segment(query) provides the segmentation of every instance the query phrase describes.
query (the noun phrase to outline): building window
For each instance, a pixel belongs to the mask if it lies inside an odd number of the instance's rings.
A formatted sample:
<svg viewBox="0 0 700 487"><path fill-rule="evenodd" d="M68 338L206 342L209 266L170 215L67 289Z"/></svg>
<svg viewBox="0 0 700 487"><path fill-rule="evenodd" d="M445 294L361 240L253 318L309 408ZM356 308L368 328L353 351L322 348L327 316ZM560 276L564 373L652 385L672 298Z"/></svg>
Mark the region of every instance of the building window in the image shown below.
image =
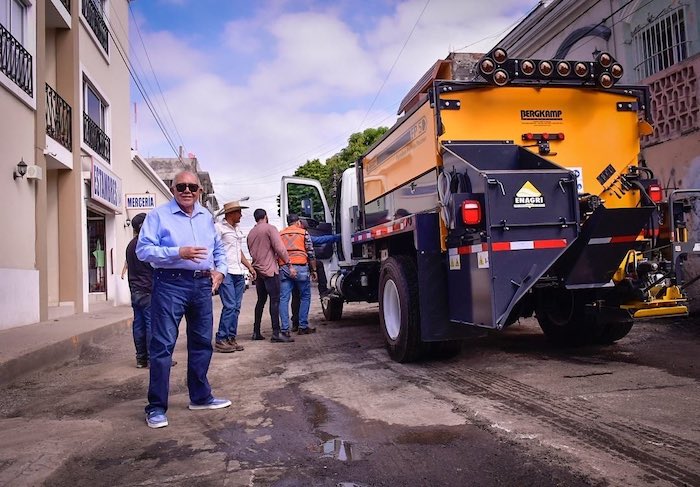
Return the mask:
<svg viewBox="0 0 700 487"><path fill-rule="evenodd" d="M105 0L82 0L82 13L94 34L106 53L109 53L109 32L105 20L105 9L106 5Z"/></svg>
<svg viewBox="0 0 700 487"><path fill-rule="evenodd" d="M0 0L0 22L12 35L16 39L23 44L25 43L25 25L26 5L19 0Z"/></svg>
<svg viewBox="0 0 700 487"><path fill-rule="evenodd" d="M27 32L28 26L27 12L29 8L20 0L0 0L0 71L4 74L28 95L33 97L33 58L25 46L33 40L27 37L31 31Z"/></svg>
<svg viewBox="0 0 700 487"><path fill-rule="evenodd" d="M686 9L682 6L668 10L664 10L658 16L650 19L646 25L637 27L632 33L632 38L637 62L635 68L638 80L646 78L658 72L666 69L688 57L688 46L686 24Z"/></svg>
<svg viewBox="0 0 700 487"><path fill-rule="evenodd" d="M99 95L92 85L85 81L84 84L84 102L83 125L83 141L107 162L110 162L110 140L106 133L106 125L107 105Z"/></svg>
<svg viewBox="0 0 700 487"><path fill-rule="evenodd" d="M93 88L87 83L85 83L85 102L86 112L92 120L101 130L105 131L105 113L106 107L102 100Z"/></svg>

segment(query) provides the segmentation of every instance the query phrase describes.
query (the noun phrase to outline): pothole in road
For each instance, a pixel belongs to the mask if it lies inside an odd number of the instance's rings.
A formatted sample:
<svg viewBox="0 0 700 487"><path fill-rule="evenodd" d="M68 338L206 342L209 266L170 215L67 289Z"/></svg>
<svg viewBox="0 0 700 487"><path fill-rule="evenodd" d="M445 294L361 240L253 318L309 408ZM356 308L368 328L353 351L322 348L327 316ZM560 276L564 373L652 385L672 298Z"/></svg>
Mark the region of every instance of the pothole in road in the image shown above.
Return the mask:
<svg viewBox="0 0 700 487"><path fill-rule="evenodd" d="M361 459L361 455L357 449L353 447L353 444L344 440L337 438L326 441L322 446L322 453L321 458L330 458L342 461L356 461Z"/></svg>

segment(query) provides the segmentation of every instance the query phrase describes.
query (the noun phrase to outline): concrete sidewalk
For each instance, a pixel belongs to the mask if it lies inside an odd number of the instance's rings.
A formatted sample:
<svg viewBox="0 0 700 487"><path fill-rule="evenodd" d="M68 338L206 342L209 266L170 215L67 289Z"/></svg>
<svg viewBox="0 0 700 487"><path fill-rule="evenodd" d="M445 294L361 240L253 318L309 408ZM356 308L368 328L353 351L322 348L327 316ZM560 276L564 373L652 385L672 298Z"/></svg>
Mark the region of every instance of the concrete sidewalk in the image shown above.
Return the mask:
<svg viewBox="0 0 700 487"><path fill-rule="evenodd" d="M101 341L117 333L131 333L132 310L130 306L114 306L108 303L92 305L93 310L87 313L67 316L48 321L18 327L0 331L0 386L10 383L25 375L47 367L58 365L79 355L82 346L93 341Z"/></svg>

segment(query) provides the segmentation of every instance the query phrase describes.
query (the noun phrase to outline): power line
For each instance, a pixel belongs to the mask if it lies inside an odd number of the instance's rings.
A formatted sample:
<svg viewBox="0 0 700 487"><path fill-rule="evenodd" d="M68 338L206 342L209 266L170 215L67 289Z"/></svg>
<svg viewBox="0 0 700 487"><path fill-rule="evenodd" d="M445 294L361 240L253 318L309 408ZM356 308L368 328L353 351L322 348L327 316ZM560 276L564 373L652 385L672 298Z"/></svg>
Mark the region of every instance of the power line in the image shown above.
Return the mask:
<svg viewBox="0 0 700 487"><path fill-rule="evenodd" d="M136 72L127 55L124 54L123 47L118 39L113 32L114 28L106 15L102 16L108 27L107 31L110 37L112 38L114 45L128 70L131 77L145 101L157 124L164 136L168 144L176 155L179 160L180 156L170 136L167 132L162 121L157 113ZM115 11L114 14L119 22L119 18Z"/></svg>
<svg viewBox="0 0 700 487"><path fill-rule="evenodd" d="M380 87L374 97L368 109L359 125L357 130L360 130L370 112L393 71L401 56L405 48L412 36L417 26L429 4L431 0L427 0L424 6L416 20L401 48L388 72L385 77Z"/></svg>
<svg viewBox="0 0 700 487"><path fill-rule="evenodd" d="M513 29L533 12L537 8L542 4L542 1L538 1L536 5L507 27L499 32L482 38L482 39L475 41L460 48L454 51L461 51L489 39L491 39L500 35L507 31L509 31Z"/></svg>
<svg viewBox="0 0 700 487"><path fill-rule="evenodd" d="M184 149L185 145L183 139L178 129L168 105L163 93L160 83L154 69L139 27L138 23L135 19L131 2L128 2L129 10L134 21L134 24L139 38L155 81L162 99L171 122L180 142L180 144Z"/></svg>

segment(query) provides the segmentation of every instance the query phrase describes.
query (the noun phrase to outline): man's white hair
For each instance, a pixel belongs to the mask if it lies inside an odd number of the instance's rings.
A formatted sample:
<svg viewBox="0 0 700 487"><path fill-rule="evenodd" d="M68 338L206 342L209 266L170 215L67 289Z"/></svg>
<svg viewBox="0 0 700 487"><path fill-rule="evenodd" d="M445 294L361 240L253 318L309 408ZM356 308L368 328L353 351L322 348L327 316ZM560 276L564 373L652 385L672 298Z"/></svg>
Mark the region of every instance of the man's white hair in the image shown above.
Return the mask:
<svg viewBox="0 0 700 487"><path fill-rule="evenodd" d="M173 180L171 188L172 187L173 187L178 183L178 179L185 174L189 174L193 176L201 187L201 182L197 174L193 171L188 169L185 169L180 171L174 176Z"/></svg>

